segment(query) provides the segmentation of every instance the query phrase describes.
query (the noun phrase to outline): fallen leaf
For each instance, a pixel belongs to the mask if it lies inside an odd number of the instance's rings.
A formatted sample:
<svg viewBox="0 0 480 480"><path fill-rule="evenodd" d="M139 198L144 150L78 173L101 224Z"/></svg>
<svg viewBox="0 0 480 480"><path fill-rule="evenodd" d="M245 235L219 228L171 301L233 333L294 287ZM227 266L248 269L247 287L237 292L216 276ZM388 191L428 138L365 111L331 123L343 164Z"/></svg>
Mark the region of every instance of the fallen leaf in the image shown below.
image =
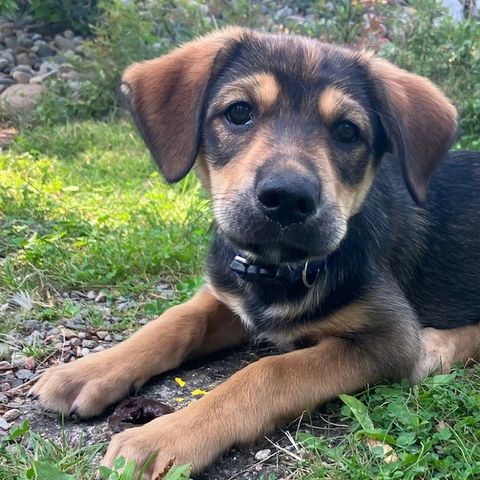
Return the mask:
<svg viewBox="0 0 480 480"><path fill-rule="evenodd" d="M179 386L183 388L186 384L186 382L180 378L176 376L175 381Z"/></svg>
<svg viewBox="0 0 480 480"><path fill-rule="evenodd" d="M196 389L191 392L191 394L194 396L198 396L205 395L209 392L200 389Z"/></svg>
<svg viewBox="0 0 480 480"><path fill-rule="evenodd" d="M367 438L366 442L371 448L381 447L383 451L383 458L386 463L390 463L399 461L399 457L391 446L385 443L371 438Z"/></svg>
<svg viewBox="0 0 480 480"><path fill-rule="evenodd" d="M160 416L175 412L173 408L157 400L140 397L133 397L120 403L108 420L111 430L116 433L135 426L142 425Z"/></svg>

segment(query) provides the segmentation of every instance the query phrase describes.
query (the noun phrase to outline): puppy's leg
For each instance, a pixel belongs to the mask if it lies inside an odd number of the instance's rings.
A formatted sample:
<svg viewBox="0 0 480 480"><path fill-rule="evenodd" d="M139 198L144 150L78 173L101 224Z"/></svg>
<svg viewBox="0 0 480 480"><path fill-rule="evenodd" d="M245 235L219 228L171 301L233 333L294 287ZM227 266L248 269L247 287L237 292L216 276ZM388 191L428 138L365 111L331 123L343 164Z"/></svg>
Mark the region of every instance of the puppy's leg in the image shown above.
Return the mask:
<svg viewBox="0 0 480 480"><path fill-rule="evenodd" d="M189 301L184 304L171 308L156 320L143 327L129 339L106 351L90 355L75 362L54 367L47 370L31 390L31 395L39 398L40 402L46 409L67 414L75 414L80 417L90 417L100 413L108 406L140 387L153 376L179 366L186 358L204 354L243 343L247 338L247 334L239 319L221 303L205 288Z"/></svg>
<svg viewBox="0 0 480 480"><path fill-rule="evenodd" d="M333 336L324 338L315 346L281 355L264 358L246 367L201 399L174 413L157 419L141 427L131 429L114 436L104 460L108 466L119 456L136 460L141 466L153 452L156 457L143 479L158 479L167 466L173 462L179 464L192 462L194 472L201 470L217 456L234 444L249 442L264 434L275 425L288 418L292 418L304 410L333 398L340 393L353 392L381 379L408 375L418 347L415 331L409 332L393 323L385 328L368 327L368 332L357 334L349 332L347 338ZM342 314L335 314L336 318L332 328L341 323ZM399 338L406 339L403 343L398 343Z"/></svg>
<svg viewBox="0 0 480 480"><path fill-rule="evenodd" d="M480 347L480 322L479 324L466 326L443 330L431 328L426 328L421 331L421 336L423 347L423 354L415 370L413 381L419 381L431 374L438 373L448 373L452 366L452 364L457 362L466 363L479 357Z"/></svg>

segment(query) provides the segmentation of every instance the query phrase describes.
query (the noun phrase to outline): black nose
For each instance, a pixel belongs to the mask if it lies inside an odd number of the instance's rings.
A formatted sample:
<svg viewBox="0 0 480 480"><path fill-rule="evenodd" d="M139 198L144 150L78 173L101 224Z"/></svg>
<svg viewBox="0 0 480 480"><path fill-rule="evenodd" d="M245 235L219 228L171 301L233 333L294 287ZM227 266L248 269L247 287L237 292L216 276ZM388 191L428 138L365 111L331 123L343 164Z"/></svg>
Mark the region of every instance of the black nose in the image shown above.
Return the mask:
<svg viewBox="0 0 480 480"><path fill-rule="evenodd" d="M256 188L256 193L261 207L263 211L268 218L285 226L295 223L301 223L315 214L317 208L316 199L318 195L316 186L310 178L294 173L286 172L266 176L258 181Z"/></svg>

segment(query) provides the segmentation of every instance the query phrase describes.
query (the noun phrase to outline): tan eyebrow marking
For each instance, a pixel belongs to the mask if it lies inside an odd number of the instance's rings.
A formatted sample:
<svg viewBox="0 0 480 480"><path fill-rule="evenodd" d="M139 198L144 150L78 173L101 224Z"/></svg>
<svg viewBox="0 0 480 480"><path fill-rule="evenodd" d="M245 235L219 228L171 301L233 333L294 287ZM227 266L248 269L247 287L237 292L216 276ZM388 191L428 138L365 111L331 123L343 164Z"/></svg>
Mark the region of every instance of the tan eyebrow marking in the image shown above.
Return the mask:
<svg viewBox="0 0 480 480"><path fill-rule="evenodd" d="M336 87L329 87L320 94L318 102L318 107L323 120L330 125L340 118L343 117L356 123L364 131L371 135L371 129L369 119L363 106L340 89Z"/></svg>
<svg viewBox="0 0 480 480"><path fill-rule="evenodd" d="M280 87L274 75L269 73L260 73L241 78L225 86L217 95L210 107L210 111L225 107L230 103L237 101L249 101L255 103L262 110L268 110L275 104L280 94Z"/></svg>

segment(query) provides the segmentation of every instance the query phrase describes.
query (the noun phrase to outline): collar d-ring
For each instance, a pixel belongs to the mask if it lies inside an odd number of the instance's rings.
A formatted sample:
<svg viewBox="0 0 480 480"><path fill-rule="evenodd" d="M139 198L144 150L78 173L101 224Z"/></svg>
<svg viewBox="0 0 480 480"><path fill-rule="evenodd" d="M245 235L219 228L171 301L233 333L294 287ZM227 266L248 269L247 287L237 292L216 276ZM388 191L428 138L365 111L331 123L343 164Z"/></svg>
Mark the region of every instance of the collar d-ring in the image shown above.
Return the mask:
<svg viewBox="0 0 480 480"><path fill-rule="evenodd" d="M307 260L303 269L302 274L302 281L305 287L308 288L312 288L318 279L320 268L318 268L316 272L315 277L310 283L307 277L309 261Z"/></svg>

